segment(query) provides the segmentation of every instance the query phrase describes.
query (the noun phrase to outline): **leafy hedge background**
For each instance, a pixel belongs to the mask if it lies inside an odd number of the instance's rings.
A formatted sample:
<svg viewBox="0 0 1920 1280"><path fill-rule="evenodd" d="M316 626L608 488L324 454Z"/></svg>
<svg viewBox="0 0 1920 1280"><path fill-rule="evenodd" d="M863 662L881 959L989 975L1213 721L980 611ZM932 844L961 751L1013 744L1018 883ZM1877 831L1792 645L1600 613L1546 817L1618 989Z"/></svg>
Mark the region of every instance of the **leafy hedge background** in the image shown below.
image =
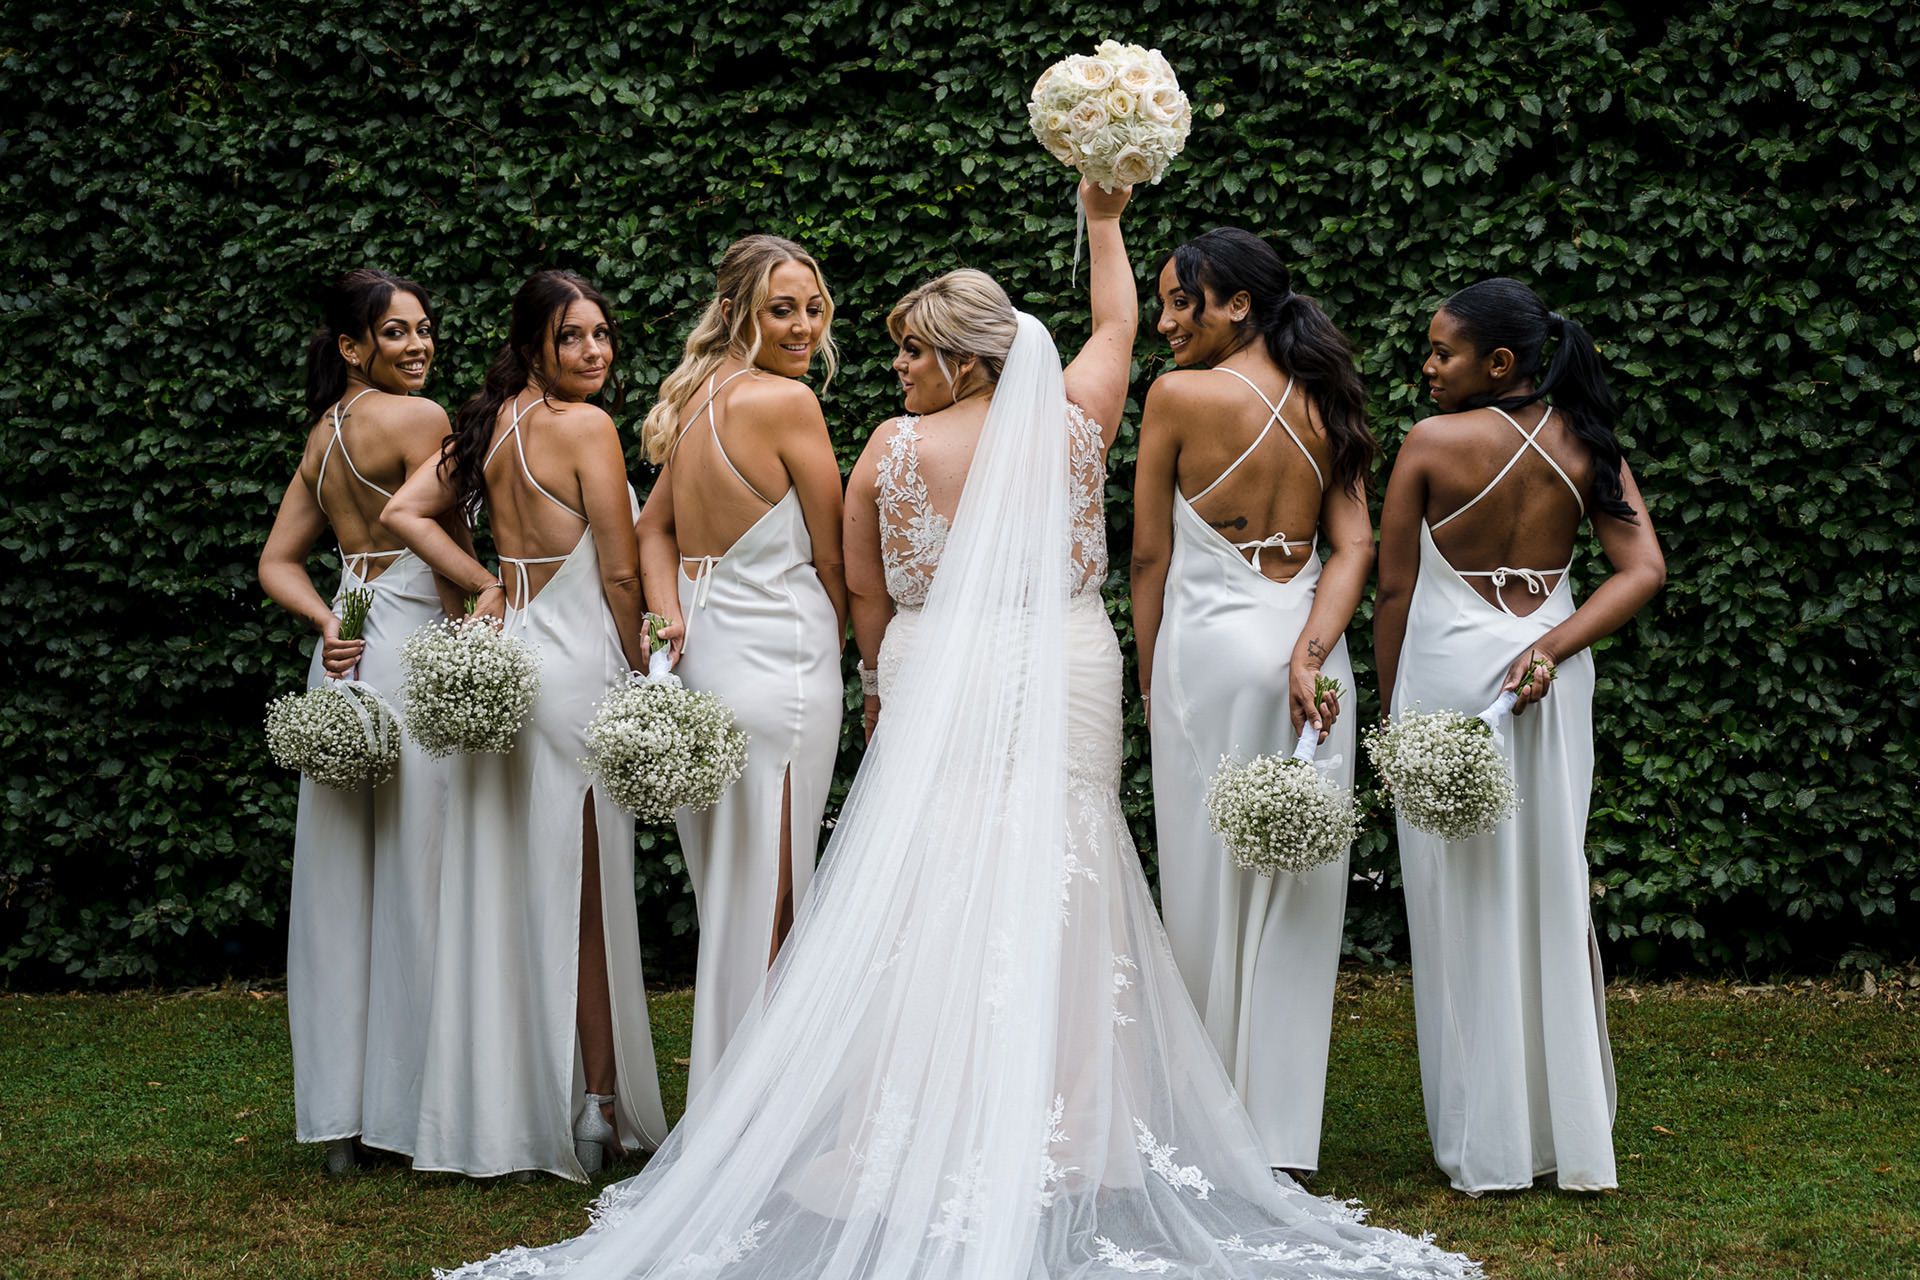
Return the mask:
<svg viewBox="0 0 1920 1280"><path fill-rule="evenodd" d="M1881 3L1495 4L1083 4L1005 7L825 0L805 8L635 0L594 18L487 0L271 5L178 0L89 7L6 5L1 17L0 510L4 852L0 854L0 968L10 984L169 980L278 967L295 789L262 752L261 705L298 678L310 640L261 599L252 564L298 450L299 363L317 281L351 265L379 264L423 280L441 299L443 344L432 394L453 405L475 384L519 278L542 264L573 265L601 283L627 325L628 426L676 353L726 242L753 229L792 234L824 259L850 364L826 402L845 461L895 402L881 317L904 288L956 263L989 269L1071 341L1085 314L1069 278L1071 182L1026 136L1023 97L1043 66L1108 34L1159 45L1178 67L1199 110L1190 149L1162 186L1139 193L1127 226L1142 283L1176 240L1230 222L1271 235L1358 347L1388 450L1425 409L1416 384L1429 311L1442 293L1494 271L1522 275L1601 338L1629 408L1625 435L1671 557L1667 592L1599 657L1599 779L1590 838L1598 915L1617 963L1806 966L1909 952L1917 914L1914 434L1920 426L1914 305L1918 10ZM691 911L670 836L643 835L642 886L655 962L685 970ZM1393 851L1378 833L1364 845L1348 940L1360 955L1394 956L1403 936ZM1124 629L1132 426L1114 453L1112 606ZM1135 707L1127 803L1151 861L1149 782ZM1145 331L1136 394L1163 359ZM1349 639L1369 662L1366 608Z"/></svg>

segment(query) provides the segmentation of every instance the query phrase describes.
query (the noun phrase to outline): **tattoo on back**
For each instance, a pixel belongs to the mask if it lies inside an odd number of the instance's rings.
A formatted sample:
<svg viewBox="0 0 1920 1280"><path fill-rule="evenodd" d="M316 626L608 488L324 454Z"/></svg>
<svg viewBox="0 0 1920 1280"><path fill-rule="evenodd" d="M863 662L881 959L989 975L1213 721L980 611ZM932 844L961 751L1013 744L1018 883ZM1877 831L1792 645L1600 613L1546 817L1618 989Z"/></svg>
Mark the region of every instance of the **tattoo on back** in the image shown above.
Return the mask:
<svg viewBox="0 0 1920 1280"><path fill-rule="evenodd" d="M1213 521L1209 522L1215 529L1224 530L1243 531L1249 524L1248 517L1240 516L1229 520Z"/></svg>

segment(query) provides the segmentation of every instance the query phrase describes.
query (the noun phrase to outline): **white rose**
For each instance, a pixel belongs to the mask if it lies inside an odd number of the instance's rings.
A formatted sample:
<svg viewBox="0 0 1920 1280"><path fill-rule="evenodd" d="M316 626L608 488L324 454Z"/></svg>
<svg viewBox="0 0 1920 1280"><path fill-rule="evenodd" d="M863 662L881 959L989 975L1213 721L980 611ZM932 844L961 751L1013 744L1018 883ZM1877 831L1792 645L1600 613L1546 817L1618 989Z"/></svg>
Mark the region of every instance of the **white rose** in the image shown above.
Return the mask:
<svg viewBox="0 0 1920 1280"><path fill-rule="evenodd" d="M1161 85L1140 98L1139 115L1147 121L1159 126L1172 126L1179 117L1180 111L1185 104L1183 96L1176 90Z"/></svg>
<svg viewBox="0 0 1920 1280"><path fill-rule="evenodd" d="M1148 51L1146 58L1149 69L1155 80L1177 85L1177 78L1171 65L1158 49Z"/></svg>
<svg viewBox="0 0 1920 1280"><path fill-rule="evenodd" d="M1065 135L1069 129L1069 117L1065 111L1054 110L1046 112L1042 118L1042 126L1050 135Z"/></svg>
<svg viewBox="0 0 1920 1280"><path fill-rule="evenodd" d="M1115 154L1112 160L1112 170L1116 181L1125 185L1136 185L1152 181L1156 176L1154 162L1138 147L1126 146Z"/></svg>
<svg viewBox="0 0 1920 1280"><path fill-rule="evenodd" d="M1121 70L1118 78L1120 87L1137 97L1141 97L1148 93L1154 85L1155 79L1149 67L1143 63L1134 63L1124 66Z"/></svg>
<svg viewBox="0 0 1920 1280"><path fill-rule="evenodd" d="M1106 90L1113 82L1115 75L1113 66L1101 59L1076 55L1064 61L1060 66L1068 84L1077 90L1087 92L1100 92Z"/></svg>
<svg viewBox="0 0 1920 1280"><path fill-rule="evenodd" d="M1124 89L1116 87L1106 93L1104 100L1109 115L1116 120L1126 120L1134 114L1137 103L1135 96Z"/></svg>
<svg viewBox="0 0 1920 1280"><path fill-rule="evenodd" d="M1067 118L1069 132L1078 138L1105 127L1109 122L1109 114L1101 99L1089 98L1072 109Z"/></svg>

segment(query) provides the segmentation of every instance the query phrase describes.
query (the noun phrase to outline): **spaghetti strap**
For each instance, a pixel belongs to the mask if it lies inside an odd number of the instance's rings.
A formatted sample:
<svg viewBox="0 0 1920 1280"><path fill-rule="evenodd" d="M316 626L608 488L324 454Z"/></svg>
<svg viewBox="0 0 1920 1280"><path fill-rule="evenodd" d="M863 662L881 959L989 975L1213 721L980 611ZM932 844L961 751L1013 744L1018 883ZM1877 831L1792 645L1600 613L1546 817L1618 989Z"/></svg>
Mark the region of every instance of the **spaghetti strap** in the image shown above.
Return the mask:
<svg viewBox="0 0 1920 1280"><path fill-rule="evenodd" d="M1537 443L1537 436L1553 415L1553 409L1548 407L1531 432L1522 427L1505 410L1492 406L1522 437L1522 445L1480 492L1456 510L1429 526L1436 531L1474 506L1491 492L1529 450L1538 453L1564 482L1574 497L1583 517L1585 512L1583 499L1578 488L1567 474L1545 449Z"/></svg>
<svg viewBox="0 0 1920 1280"><path fill-rule="evenodd" d="M589 523L587 516L557 497L540 484L531 471L524 454L523 433L520 429L521 420L531 407L531 402L526 406L521 406L516 399L513 418L508 428L495 442L485 458L481 469L483 474L491 465L494 458L510 436L513 440L521 470L530 485L540 494L584 523Z"/></svg>
<svg viewBox="0 0 1920 1280"><path fill-rule="evenodd" d="M331 437L322 455L314 488L316 502L325 515L323 489L328 463L336 447L353 474L362 484L389 499L394 496L392 492L368 479L359 470L346 446L342 431L345 415L358 400L377 388L368 387L343 404L337 402L330 411Z"/></svg>
<svg viewBox="0 0 1920 1280"><path fill-rule="evenodd" d="M1429 535L1470 509L1490 493L1530 449L1540 455L1569 488L1583 517L1585 513L1584 503L1578 488L1557 462L1537 442L1537 437L1552 416L1553 410L1549 405L1531 432L1520 426L1512 416L1497 406L1490 406L1522 436L1522 445L1480 492L1466 503L1437 522L1428 525ZM1526 586L1528 594L1544 596L1549 593L1548 578L1557 577L1563 579L1573 566L1571 557L1567 564L1557 569L1542 570L1504 566L1482 571L1453 570L1462 578L1488 578L1494 590L1495 604L1510 616L1516 616L1504 601L1503 588L1516 577Z"/></svg>
<svg viewBox="0 0 1920 1280"><path fill-rule="evenodd" d="M1188 502L1198 502L1230 476L1262 443L1277 422L1309 463L1323 492L1326 486L1326 480L1316 460L1281 414L1294 388L1294 380L1290 377L1278 403L1270 401L1253 381L1234 369L1222 367L1216 371L1230 374L1246 384L1270 411L1270 417L1259 434L1243 453L1199 493L1189 498Z"/></svg>
<svg viewBox="0 0 1920 1280"><path fill-rule="evenodd" d="M700 408L695 411L670 447L668 457L670 461L703 410L707 419L711 435L720 458L737 480L758 499L770 507L777 504L768 498L744 476L730 458L718 433L714 402L719 392L736 379L753 370L741 368L716 384L715 377L710 376L707 396Z"/></svg>

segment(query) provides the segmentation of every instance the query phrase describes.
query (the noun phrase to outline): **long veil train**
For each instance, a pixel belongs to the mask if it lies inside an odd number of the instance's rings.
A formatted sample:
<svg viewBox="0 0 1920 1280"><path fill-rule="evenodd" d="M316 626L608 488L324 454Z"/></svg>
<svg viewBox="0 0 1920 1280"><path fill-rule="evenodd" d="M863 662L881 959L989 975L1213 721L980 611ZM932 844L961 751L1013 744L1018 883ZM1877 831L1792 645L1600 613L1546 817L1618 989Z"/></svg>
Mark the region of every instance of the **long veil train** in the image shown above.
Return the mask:
<svg viewBox="0 0 1920 1280"><path fill-rule="evenodd" d="M886 695L885 713L760 1010L743 1025L717 1070L645 1171L603 1193L586 1234L546 1249L515 1248L443 1276L495 1278L531 1276L999 1280L1168 1274L1186 1277L1472 1276L1474 1264L1420 1240L1363 1225L1356 1211L1276 1181L1176 974L1118 805L1118 653L1095 592L1071 603L1067 410L1059 354L1043 325L1022 313L938 571Z"/></svg>

